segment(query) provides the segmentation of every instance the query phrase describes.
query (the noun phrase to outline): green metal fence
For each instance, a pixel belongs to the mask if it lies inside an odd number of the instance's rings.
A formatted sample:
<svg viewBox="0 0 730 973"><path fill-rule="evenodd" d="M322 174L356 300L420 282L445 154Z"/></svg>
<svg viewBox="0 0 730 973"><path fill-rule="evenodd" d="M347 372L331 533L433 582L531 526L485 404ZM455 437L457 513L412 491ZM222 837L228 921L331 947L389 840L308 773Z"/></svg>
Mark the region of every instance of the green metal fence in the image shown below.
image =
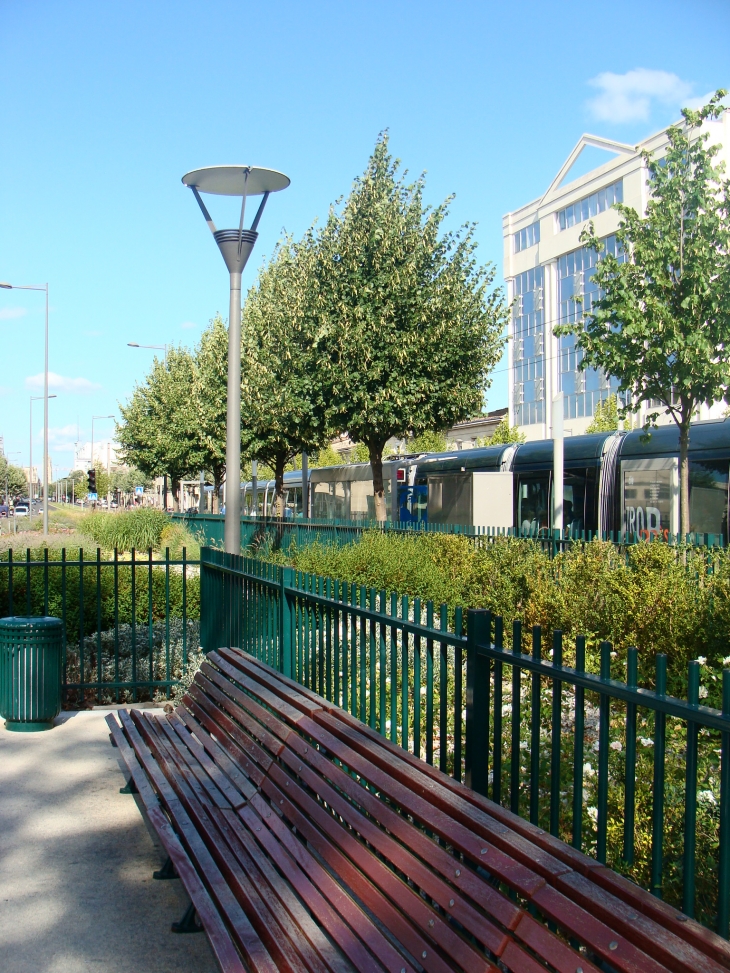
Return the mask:
<svg viewBox="0 0 730 973"><path fill-rule="evenodd" d="M421 522L390 522L301 519L293 520L242 516L241 521L241 546L243 550L254 554L263 549L274 548L286 551L293 543L300 548L316 541L325 545L343 545L357 540L364 531L376 529L389 533L408 535L415 533L443 534L464 536L479 544L490 543L501 537L519 537L532 540L540 544L545 551L553 555L573 544L589 542L598 537L623 547L645 542L648 538L637 533L617 532L608 533L535 530L452 524L429 524ZM202 545L222 548L224 536L224 515L187 513L172 515L181 521L199 538ZM711 549L724 548L723 535L694 533L687 536L686 541L695 546ZM677 545L682 541L678 534L656 539Z"/></svg>
<svg viewBox="0 0 730 973"><path fill-rule="evenodd" d="M638 686L638 651L629 648L625 660L614 660L610 643L594 646L581 637L568 647L573 665L565 665L562 634L554 632L548 648L539 627L533 628L526 646L519 621L511 627L511 647L506 646L502 619L483 611L469 610L466 633L460 611L336 581L209 549L201 550L201 641L205 651L224 645L239 646L354 714L394 742L631 878L727 937L730 918L730 669L721 672L721 710L700 704L700 662L689 664L687 700L666 695L667 657L659 654L650 688Z"/></svg>
<svg viewBox="0 0 730 973"><path fill-rule="evenodd" d="M190 561L184 548L180 560L170 558L169 548L163 556L154 557L152 550L103 558L99 548L91 559L81 548L76 552L27 549L24 559L16 557L11 549L0 555L0 617L15 615L53 615L63 621L63 702L78 705L150 698L157 693L168 696L188 663L189 652L197 653L199 641L199 561Z"/></svg>

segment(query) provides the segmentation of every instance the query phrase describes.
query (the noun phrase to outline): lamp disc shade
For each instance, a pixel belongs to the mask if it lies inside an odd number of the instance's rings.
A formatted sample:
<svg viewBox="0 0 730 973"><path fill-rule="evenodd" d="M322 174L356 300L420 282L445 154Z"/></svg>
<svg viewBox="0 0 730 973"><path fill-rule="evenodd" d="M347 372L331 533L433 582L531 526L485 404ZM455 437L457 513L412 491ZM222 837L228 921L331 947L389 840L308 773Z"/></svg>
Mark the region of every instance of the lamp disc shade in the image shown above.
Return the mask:
<svg viewBox="0 0 730 973"><path fill-rule="evenodd" d="M266 192L277 192L290 186L290 178L275 170L253 167L228 165L201 168L190 172L182 177L183 184L189 187L194 186L199 192L219 195L234 196L252 196L261 195Z"/></svg>

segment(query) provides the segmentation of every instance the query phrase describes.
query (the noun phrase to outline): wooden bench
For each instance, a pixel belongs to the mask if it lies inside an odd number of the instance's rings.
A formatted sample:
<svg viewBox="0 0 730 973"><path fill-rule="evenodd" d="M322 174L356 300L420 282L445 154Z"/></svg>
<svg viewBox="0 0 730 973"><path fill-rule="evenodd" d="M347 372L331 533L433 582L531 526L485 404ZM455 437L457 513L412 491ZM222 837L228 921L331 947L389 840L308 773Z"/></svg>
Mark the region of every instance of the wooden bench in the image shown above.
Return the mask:
<svg viewBox="0 0 730 973"><path fill-rule="evenodd" d="M730 968L730 944L611 871L386 741L343 711L237 649L211 652L177 712L161 717L135 711L107 717L111 731L153 825L208 937L222 970L357 971L398 973L472 971L596 973L600 970L624 973L716 973Z"/></svg>

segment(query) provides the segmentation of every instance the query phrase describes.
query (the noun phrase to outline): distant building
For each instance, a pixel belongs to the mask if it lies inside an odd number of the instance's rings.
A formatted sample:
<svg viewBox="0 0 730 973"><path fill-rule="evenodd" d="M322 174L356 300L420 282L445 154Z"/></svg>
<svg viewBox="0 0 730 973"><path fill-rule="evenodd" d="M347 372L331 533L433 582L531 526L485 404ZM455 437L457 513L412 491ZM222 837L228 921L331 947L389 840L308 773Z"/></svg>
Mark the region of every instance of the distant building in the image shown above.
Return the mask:
<svg viewBox="0 0 730 973"><path fill-rule="evenodd" d="M591 135L582 136L543 196L503 217L504 265L510 301L514 301L509 331L509 424L518 426L528 439L550 438L552 397L561 390L565 397L564 425L566 434L581 434L591 422L597 404L615 392L618 382L595 370L578 371L580 357L574 337L554 337L554 326L578 320L599 296L591 275L598 255L580 245L579 236L589 220L593 220L597 235L603 239L607 251L617 253L615 235L620 217L612 205L620 201L645 214L648 199L647 170L640 153L643 149L661 155L667 144L666 129L633 146ZM716 121L705 123L710 135L709 143L723 146L717 159L730 168L730 110ZM725 407L721 404L700 407L700 419L721 417ZM654 407L644 404L639 415L640 423ZM672 421L662 413L659 422Z"/></svg>
<svg viewBox="0 0 730 973"><path fill-rule="evenodd" d="M91 459L91 442L77 443L74 455L74 469L86 471L92 468L110 470L124 465L118 455L119 445L110 439L101 439L94 442L93 449L94 463Z"/></svg>

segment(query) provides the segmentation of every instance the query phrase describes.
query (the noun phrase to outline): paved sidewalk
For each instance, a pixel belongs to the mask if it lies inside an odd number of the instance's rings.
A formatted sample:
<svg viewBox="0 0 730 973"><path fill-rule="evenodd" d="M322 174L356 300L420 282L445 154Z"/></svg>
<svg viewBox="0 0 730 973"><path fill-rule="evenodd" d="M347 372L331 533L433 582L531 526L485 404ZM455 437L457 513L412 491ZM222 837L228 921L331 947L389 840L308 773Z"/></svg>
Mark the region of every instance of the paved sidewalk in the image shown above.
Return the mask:
<svg viewBox="0 0 730 973"><path fill-rule="evenodd" d="M3 973L149 973L214 973L218 969L204 934L177 935L170 932L170 922L180 919L189 901L178 880L154 881L151 873L164 861L164 853L145 825L135 797L118 793L125 782L116 749L110 745L104 711L62 714L53 730L36 734L9 733L0 720L0 967Z"/></svg>

